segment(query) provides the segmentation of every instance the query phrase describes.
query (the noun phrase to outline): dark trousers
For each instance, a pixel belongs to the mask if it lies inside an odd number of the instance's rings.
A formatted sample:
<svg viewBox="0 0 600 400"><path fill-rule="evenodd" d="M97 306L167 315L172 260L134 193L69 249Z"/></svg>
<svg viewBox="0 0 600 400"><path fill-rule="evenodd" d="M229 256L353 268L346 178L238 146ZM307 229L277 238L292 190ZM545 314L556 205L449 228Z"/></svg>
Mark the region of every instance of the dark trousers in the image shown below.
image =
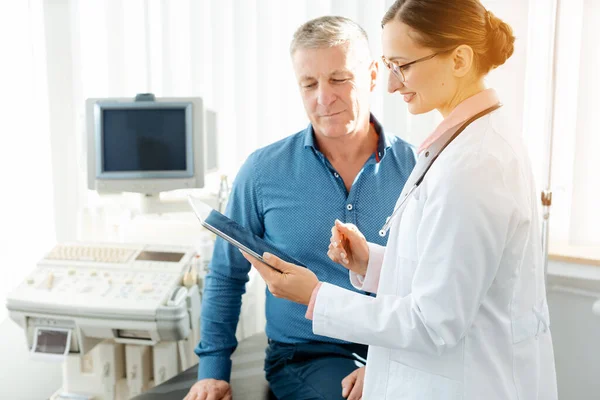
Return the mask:
<svg viewBox="0 0 600 400"><path fill-rule="evenodd" d="M269 345L266 351L265 370L267 379L272 391L278 400L343 400L341 382L345 377L363 364L362 360L366 359L368 346L355 344L336 344L316 342L309 343L289 344L275 342L269 339Z"/></svg>

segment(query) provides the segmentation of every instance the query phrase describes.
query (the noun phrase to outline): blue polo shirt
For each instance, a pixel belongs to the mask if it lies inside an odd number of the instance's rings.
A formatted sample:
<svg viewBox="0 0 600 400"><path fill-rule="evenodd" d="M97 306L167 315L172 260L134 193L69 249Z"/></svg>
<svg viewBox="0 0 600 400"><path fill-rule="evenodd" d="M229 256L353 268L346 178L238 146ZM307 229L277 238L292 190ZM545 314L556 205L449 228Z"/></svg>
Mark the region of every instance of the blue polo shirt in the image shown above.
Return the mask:
<svg viewBox="0 0 600 400"><path fill-rule="evenodd" d="M415 163L415 155L412 147L396 136L386 135L377 120L371 115L371 122L379 136L377 151L370 157L356 177L349 192L340 176L315 143L312 125L300 132L256 151L250 155L236 176L225 214L248 228L284 253L300 261L317 275L318 279L356 292L350 283L348 270L330 260L327 255L331 229L336 219L355 224L368 241L384 245L387 239L377 234L390 214ZM231 370L230 356L237 346L235 335L243 295L251 266L242 256L237 249L221 239L217 237L209 273L205 280L201 316L201 340L195 351L199 358L198 379L212 378L229 381ZM339 340L312 334L312 321L305 319L306 306L273 296L266 290L266 333L269 338L284 343L317 342L344 343Z"/></svg>

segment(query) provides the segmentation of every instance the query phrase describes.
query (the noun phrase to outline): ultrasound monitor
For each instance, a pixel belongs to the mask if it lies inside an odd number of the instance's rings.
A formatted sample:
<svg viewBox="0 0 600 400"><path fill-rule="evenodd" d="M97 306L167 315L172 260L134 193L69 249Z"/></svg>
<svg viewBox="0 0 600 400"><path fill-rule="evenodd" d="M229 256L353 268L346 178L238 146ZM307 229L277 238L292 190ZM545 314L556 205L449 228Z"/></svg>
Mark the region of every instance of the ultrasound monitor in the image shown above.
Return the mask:
<svg viewBox="0 0 600 400"><path fill-rule="evenodd" d="M190 188L200 188L204 186L205 161L204 110L201 98L152 98L152 100L136 101L132 99L88 99L86 103L88 164L88 187L99 192L135 192L153 195L165 191Z"/></svg>

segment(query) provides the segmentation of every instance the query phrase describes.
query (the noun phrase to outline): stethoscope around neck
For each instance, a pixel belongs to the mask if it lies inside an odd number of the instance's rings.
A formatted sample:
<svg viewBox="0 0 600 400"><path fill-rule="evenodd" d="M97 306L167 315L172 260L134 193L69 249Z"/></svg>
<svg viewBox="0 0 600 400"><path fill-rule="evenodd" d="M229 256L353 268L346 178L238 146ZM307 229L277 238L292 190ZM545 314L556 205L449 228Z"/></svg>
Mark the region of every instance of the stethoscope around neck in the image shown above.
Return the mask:
<svg viewBox="0 0 600 400"><path fill-rule="evenodd" d="M399 203L395 206L393 211L391 215L387 218L385 223L379 233L380 237L385 237L390 228L393 221L401 212L404 208L407 202L412 194L419 186L422 182L427 172L441 151L446 147L449 142L453 140L456 135L461 132L457 132L437 153L433 154L427 149L423 155L424 159L429 159L427 164L423 171L409 190L403 194L401 194L402 198Z"/></svg>
<svg viewBox="0 0 600 400"><path fill-rule="evenodd" d="M393 221L396 216L400 214L401 211L404 207L410 196L417 188L423 179L421 178L408 190L398 205L394 209L391 215L387 218L385 223L379 233L380 237L385 237L390 228Z"/></svg>
<svg viewBox="0 0 600 400"><path fill-rule="evenodd" d="M392 223L397 216L400 215L411 195L418 187L422 182L426 174L433 163L444 149L471 123L477 119L501 107L501 103L498 103L482 111L463 123L448 130L444 136L447 140L440 140L441 145L434 145L430 147L430 150L426 150L423 156L426 159L424 169L410 189L401 196L403 196L399 203L395 206L391 215L387 218L385 223L379 233L380 237L385 237L390 228Z"/></svg>

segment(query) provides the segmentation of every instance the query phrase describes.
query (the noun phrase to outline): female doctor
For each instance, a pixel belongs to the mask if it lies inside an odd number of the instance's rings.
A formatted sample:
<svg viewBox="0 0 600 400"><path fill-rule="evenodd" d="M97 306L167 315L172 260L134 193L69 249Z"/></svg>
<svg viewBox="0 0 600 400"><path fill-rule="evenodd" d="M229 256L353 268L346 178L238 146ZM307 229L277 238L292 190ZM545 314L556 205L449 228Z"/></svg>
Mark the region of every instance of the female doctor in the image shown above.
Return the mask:
<svg viewBox="0 0 600 400"><path fill-rule="evenodd" d="M393 214L382 233L389 235L386 248L367 242L354 226L335 221L328 257L350 270L350 278L355 287L378 295L370 297L319 281L310 270L289 264L265 252L266 259L276 270L245 254L249 261L259 270L273 295L308 305L307 317L313 320L313 333L370 345L362 398L370 400L394 399L475 400L546 400L557 399L555 370L546 299L537 198L530 165L519 129L510 126L513 117L504 114L494 90L485 88L484 77L492 69L504 63L513 51L512 28L484 8L478 0L397 0L382 19L383 62L390 70L388 91L401 93L412 115L437 110L445 119L420 147L419 161L402 193Z"/></svg>

